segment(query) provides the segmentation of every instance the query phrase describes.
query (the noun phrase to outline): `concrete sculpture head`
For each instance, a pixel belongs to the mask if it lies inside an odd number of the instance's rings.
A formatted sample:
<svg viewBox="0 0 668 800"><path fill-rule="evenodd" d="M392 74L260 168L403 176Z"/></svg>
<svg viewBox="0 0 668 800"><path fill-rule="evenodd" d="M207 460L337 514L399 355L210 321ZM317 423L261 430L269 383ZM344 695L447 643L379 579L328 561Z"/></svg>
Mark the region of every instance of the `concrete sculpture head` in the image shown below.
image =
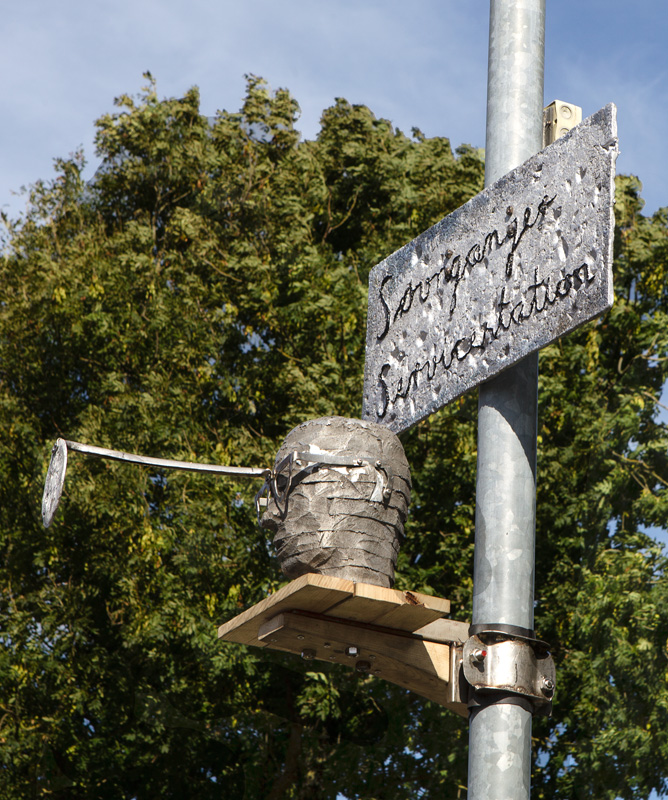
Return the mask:
<svg viewBox="0 0 668 800"><path fill-rule="evenodd" d="M259 514L262 502L266 498L266 509L260 519L261 528L275 532L274 543L282 570L287 577L293 579L305 573L319 573L387 587L392 586L398 550L403 537L403 528L410 498L410 472L403 448L396 435L383 425L341 417L326 417L301 423L288 434L277 455L273 472L255 498Z"/></svg>

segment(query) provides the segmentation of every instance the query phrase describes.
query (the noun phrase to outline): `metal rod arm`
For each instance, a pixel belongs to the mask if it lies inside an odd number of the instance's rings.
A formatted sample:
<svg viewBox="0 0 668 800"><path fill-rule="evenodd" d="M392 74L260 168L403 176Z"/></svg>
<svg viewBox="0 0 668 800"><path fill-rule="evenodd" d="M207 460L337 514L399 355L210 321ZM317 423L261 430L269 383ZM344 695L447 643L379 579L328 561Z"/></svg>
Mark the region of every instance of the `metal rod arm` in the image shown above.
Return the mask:
<svg viewBox="0 0 668 800"><path fill-rule="evenodd" d="M253 478L264 477L271 474L271 469L212 465L143 456L66 440L59 438L54 445L45 483L42 502L42 516L45 527L49 527L57 509L62 493L67 466L67 451L72 450L96 457L168 469L178 469L188 471L210 473L232 476Z"/></svg>
<svg viewBox="0 0 668 800"><path fill-rule="evenodd" d="M257 468L214 465L143 456L129 453L85 444L64 439L66 445L69 450L80 452L97 457L149 466L197 472L213 473L241 477L263 477L269 474L271 470L267 468Z"/></svg>

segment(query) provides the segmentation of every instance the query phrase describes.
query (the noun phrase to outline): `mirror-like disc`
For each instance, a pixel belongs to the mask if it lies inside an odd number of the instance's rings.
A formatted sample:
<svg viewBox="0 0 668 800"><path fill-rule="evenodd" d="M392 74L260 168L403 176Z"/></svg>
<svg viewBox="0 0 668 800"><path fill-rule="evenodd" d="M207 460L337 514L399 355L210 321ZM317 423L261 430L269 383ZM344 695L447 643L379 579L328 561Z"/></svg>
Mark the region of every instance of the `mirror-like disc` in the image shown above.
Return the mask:
<svg viewBox="0 0 668 800"><path fill-rule="evenodd" d="M54 445L46 478L42 502L42 517L44 526L49 527L57 510L63 487L67 465L67 446L64 440L59 438Z"/></svg>

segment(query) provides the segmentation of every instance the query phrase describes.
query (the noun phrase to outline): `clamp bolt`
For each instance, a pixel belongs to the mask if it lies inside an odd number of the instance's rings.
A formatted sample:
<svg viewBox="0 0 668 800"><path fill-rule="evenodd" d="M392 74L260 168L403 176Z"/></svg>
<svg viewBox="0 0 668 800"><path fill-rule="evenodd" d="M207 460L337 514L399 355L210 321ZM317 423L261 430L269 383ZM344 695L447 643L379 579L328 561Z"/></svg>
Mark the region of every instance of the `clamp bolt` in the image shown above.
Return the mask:
<svg viewBox="0 0 668 800"><path fill-rule="evenodd" d="M542 680L543 686L543 690L544 694L550 696L554 693L555 687L555 683L552 679L544 677Z"/></svg>
<svg viewBox="0 0 668 800"><path fill-rule="evenodd" d="M487 650L481 649L474 649L470 655L470 659L473 664L482 664L487 655Z"/></svg>

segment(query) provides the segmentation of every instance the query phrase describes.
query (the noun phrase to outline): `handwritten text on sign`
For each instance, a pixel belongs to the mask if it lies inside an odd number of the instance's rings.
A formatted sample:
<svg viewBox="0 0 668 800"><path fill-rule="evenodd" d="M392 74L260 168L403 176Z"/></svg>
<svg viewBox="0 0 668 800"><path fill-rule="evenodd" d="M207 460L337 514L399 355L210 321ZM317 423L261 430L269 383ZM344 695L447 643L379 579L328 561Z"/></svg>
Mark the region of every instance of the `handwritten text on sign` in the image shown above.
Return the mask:
<svg viewBox="0 0 668 800"><path fill-rule="evenodd" d="M615 107L610 104L376 266L370 274L370 284L363 417L383 423L399 433L481 382L609 308L612 303L612 261L614 168L617 152Z"/></svg>

